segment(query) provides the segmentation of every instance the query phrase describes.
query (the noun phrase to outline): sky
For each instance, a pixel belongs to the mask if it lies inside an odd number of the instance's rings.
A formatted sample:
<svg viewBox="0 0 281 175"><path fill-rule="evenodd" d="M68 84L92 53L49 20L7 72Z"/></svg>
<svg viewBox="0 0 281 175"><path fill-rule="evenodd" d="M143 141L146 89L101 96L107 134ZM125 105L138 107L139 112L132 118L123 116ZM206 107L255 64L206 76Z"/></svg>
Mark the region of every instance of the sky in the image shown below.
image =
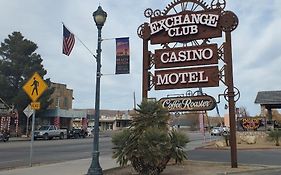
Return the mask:
<svg viewBox="0 0 281 175"><path fill-rule="evenodd" d="M92 53L96 53L97 43L97 29L92 16L100 4L108 16L102 31L102 38L106 40L102 41L102 68L100 109L128 110L134 108L134 92L137 104L141 102L142 72L142 41L137 34L138 27L145 22L150 22L144 15L144 10L148 8L162 10L173 1L167 0L143 0L139 1L127 0L118 1L114 0L85 0L81 1L73 0L0 0L0 43L15 31L19 31L27 39L32 41L38 45L36 52L42 56L44 68L49 72L43 78L50 78L52 82L66 84L68 89L73 89L74 97L73 108L94 108L95 104L96 60L85 46L90 49ZM234 84L240 91L240 98L236 103L236 107L245 107L251 116L260 114L260 106L254 103L258 91L281 90L281 51L280 46L281 36L280 32L281 26L281 0L249 0L245 1L239 0L227 0L225 10L233 11L239 17L239 25L232 33L232 42L234 77ZM120 75L115 75L115 38L130 37L130 74ZM70 56L62 55L62 21L76 37L76 43ZM223 94L226 87L220 82L220 87L203 88L203 92L214 97L220 102L218 105L220 116L228 112L224 107L227 102L222 98L218 98L219 94ZM187 89L163 90L159 91L151 90L147 97L159 99L171 94L185 94L189 90L196 91L197 89ZM148 46L153 53L155 49L160 49L160 45ZM209 115L217 115L217 110L209 111ZM212 42L222 42L223 38L210 41ZM212 0L206 0L208 6Z"/></svg>

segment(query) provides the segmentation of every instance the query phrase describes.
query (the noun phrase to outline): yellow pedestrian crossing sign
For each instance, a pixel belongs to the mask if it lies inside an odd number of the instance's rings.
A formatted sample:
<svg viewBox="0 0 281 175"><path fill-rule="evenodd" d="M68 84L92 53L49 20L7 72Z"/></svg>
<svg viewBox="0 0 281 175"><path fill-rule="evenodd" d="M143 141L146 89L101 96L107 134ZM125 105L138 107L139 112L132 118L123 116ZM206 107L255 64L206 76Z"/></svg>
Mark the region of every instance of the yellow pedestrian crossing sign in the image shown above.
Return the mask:
<svg viewBox="0 0 281 175"><path fill-rule="evenodd" d="M23 89L28 95L33 102L35 102L43 93L48 87L48 86L45 82L37 72L35 72L33 76L29 79L23 87Z"/></svg>

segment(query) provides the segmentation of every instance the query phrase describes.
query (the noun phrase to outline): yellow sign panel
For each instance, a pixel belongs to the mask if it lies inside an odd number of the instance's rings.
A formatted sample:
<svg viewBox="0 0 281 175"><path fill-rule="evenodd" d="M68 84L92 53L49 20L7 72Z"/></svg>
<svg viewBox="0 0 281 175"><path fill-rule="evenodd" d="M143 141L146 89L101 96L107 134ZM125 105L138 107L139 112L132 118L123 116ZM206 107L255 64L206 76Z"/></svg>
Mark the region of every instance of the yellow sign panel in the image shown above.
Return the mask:
<svg viewBox="0 0 281 175"><path fill-rule="evenodd" d="M28 95L33 102L37 100L43 93L48 87L48 86L45 82L37 72L35 72L33 76L29 79L23 87L23 89Z"/></svg>
<svg viewBox="0 0 281 175"><path fill-rule="evenodd" d="M40 108L40 102L31 102L31 109L35 110L39 110Z"/></svg>

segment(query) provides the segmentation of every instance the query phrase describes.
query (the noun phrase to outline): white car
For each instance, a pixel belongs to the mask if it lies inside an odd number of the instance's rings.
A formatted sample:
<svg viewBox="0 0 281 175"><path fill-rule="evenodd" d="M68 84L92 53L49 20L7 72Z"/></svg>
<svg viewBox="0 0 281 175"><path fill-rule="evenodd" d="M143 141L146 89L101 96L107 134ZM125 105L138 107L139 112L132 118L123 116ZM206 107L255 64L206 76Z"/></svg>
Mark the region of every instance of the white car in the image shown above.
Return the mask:
<svg viewBox="0 0 281 175"><path fill-rule="evenodd" d="M211 130L211 135L216 135L214 136L221 135L222 135L223 131L223 128L221 127L213 127Z"/></svg>
<svg viewBox="0 0 281 175"><path fill-rule="evenodd" d="M230 128L226 126L224 126L223 128L222 126L223 132L230 132Z"/></svg>
<svg viewBox="0 0 281 175"><path fill-rule="evenodd" d="M88 136L90 137L94 135L93 132L94 134L94 127L88 127L87 130Z"/></svg>

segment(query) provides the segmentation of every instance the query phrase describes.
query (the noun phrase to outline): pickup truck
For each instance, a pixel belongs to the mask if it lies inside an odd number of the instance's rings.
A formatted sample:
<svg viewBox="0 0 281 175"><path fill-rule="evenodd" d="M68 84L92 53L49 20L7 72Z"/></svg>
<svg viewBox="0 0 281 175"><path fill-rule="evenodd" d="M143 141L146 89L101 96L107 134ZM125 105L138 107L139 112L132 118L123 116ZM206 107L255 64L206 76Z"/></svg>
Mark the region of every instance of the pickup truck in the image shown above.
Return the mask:
<svg viewBox="0 0 281 175"><path fill-rule="evenodd" d="M88 136L88 131L84 129L77 128L73 128L70 130L68 130L67 138L76 138L74 139L82 138L86 138L84 137Z"/></svg>
<svg viewBox="0 0 281 175"><path fill-rule="evenodd" d="M65 129L58 129L56 126L52 125L44 125L39 128L39 129L34 131L34 140L38 139L39 138L43 138L45 140L51 139L55 137L58 137L60 139L64 139L67 134L67 130Z"/></svg>

